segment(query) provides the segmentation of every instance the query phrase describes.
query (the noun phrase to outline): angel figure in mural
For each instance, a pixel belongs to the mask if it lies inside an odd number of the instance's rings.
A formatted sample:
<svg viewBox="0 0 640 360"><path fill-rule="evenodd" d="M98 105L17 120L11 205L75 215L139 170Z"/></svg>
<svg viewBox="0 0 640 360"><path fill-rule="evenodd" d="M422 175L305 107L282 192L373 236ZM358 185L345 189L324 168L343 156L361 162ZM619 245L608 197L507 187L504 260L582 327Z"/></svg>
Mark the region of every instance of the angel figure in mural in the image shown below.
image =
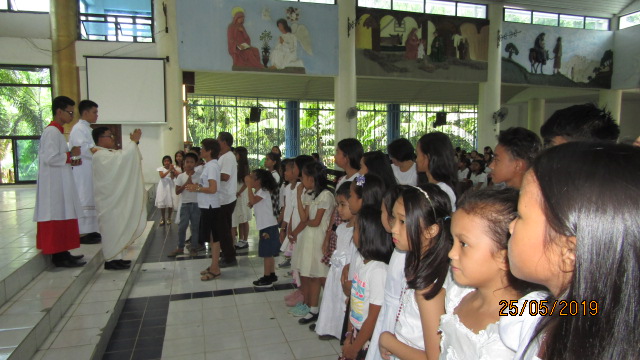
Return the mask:
<svg viewBox="0 0 640 360"><path fill-rule="evenodd" d="M405 43L405 53L404 58L410 60L415 60L421 57L419 55L420 45L422 44L422 40L418 37L417 33L418 29L414 27L410 32ZM422 51L424 53L424 47Z"/></svg>
<svg viewBox="0 0 640 360"><path fill-rule="evenodd" d="M271 59L272 65L269 69L283 69L287 67L304 67L303 61L298 58L297 51L297 47L298 39L285 19L279 19L276 23L278 28L282 34L279 38L277 43L271 53Z"/></svg>
<svg viewBox="0 0 640 360"><path fill-rule="evenodd" d="M244 26L245 16L244 9L240 7L236 7L232 9L233 20L227 29L228 51L233 60L233 67L247 67L264 68L260 60L260 54L258 49L251 46L251 41Z"/></svg>
<svg viewBox="0 0 640 360"><path fill-rule="evenodd" d="M562 37L558 37L557 40L556 44L553 50L554 56L553 68L553 72L554 74L558 73L559 75L561 66L562 50Z"/></svg>

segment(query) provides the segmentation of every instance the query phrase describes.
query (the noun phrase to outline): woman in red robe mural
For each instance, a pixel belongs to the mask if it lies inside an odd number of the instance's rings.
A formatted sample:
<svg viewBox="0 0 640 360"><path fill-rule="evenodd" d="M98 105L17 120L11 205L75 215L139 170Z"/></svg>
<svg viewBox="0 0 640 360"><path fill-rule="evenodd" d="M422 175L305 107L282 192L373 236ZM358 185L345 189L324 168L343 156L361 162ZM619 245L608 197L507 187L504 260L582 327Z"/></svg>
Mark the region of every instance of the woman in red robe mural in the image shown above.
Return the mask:
<svg viewBox="0 0 640 360"><path fill-rule="evenodd" d="M264 68L260 60L259 50L255 47L251 47L251 41L244 26L245 14L242 8L237 7L232 10L233 19L232 22L228 27L227 35L228 43L228 51L232 58L234 67L247 67Z"/></svg>
<svg viewBox="0 0 640 360"><path fill-rule="evenodd" d="M417 28L413 28L410 32L407 38L405 45L405 59L412 60L416 60L418 57L418 49L421 42L417 35Z"/></svg>

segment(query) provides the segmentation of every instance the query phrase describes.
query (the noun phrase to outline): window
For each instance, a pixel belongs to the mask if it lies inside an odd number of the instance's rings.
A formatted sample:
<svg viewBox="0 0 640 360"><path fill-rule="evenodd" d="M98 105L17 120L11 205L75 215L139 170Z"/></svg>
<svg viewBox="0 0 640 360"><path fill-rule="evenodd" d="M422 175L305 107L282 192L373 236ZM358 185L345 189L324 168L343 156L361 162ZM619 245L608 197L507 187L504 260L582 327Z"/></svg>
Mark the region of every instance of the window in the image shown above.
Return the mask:
<svg viewBox="0 0 640 360"><path fill-rule="evenodd" d="M300 102L300 154L311 154L314 152L318 152L324 164L330 169L335 167L334 158L336 144L335 139L334 118L335 120L335 108L333 102L311 101Z"/></svg>
<svg viewBox="0 0 640 360"><path fill-rule="evenodd" d="M313 3L326 4L336 4L336 0L280 0L280 1L299 2Z"/></svg>
<svg viewBox="0 0 640 360"><path fill-rule="evenodd" d="M504 11L504 21L522 23L531 23L532 19L531 11L524 10L520 10L505 8Z"/></svg>
<svg viewBox="0 0 640 360"><path fill-rule="evenodd" d="M373 8L389 9L393 8L391 6L392 0L358 0L358 6Z"/></svg>
<svg viewBox="0 0 640 360"><path fill-rule="evenodd" d="M630 27L636 25L640 24L640 11L633 13L620 17L619 24L619 29L622 29Z"/></svg>
<svg viewBox="0 0 640 360"><path fill-rule="evenodd" d="M454 146L458 146L470 150L475 149L477 145L477 105L471 104L442 104L411 103L407 104L400 104L400 137L406 138L415 146L419 138L428 132L439 131L446 133L450 138ZM387 144L387 105L383 103L369 102L357 103L358 111L357 137L362 143L365 151L381 150L386 152ZM447 124L437 128L433 127L437 112L447 112Z"/></svg>
<svg viewBox="0 0 640 360"><path fill-rule="evenodd" d="M609 19L603 18L590 17L562 14L542 12L533 11L508 8L504 8L504 21L542 25L597 30L609 30ZM638 21L640 24L640 15Z"/></svg>
<svg viewBox="0 0 640 360"><path fill-rule="evenodd" d="M9 65L0 65L0 150L1 184L32 182L37 179L38 165L37 157L39 144L39 138L44 128L52 121L51 104L51 92L50 71L49 67L40 67Z"/></svg>
<svg viewBox="0 0 640 360"><path fill-rule="evenodd" d="M533 15L533 24L543 25L554 26L558 26L558 14L541 12L535 12L534 10Z"/></svg>
<svg viewBox="0 0 640 360"><path fill-rule="evenodd" d="M579 28L584 28L584 17L580 16L565 15L561 14L560 17L560 27Z"/></svg>
<svg viewBox="0 0 640 360"><path fill-rule="evenodd" d="M600 18L586 17L585 22L585 29L600 30L609 30L609 21L608 19Z"/></svg>
<svg viewBox="0 0 640 360"><path fill-rule="evenodd" d="M79 4L80 30L80 36L82 40L118 41L129 42L153 42L154 33L152 4L150 0L139 0L127 2L126 3L113 0L106 0L100 3L95 4L86 0L81 0Z"/></svg>
<svg viewBox="0 0 640 360"><path fill-rule="evenodd" d="M393 9L396 10L416 12L423 13L424 11L424 0L394 0L393 5Z"/></svg>
<svg viewBox="0 0 640 360"><path fill-rule="evenodd" d="M433 14L445 15L456 16L456 2L443 1L431 0L425 0L425 12Z"/></svg>
<svg viewBox="0 0 640 360"><path fill-rule="evenodd" d="M486 18L486 5L482 5L466 3L457 3L457 16L465 17L480 18Z"/></svg>
<svg viewBox="0 0 640 360"><path fill-rule="evenodd" d="M0 10L19 11L42 12L50 12L50 0L0 0Z"/></svg>

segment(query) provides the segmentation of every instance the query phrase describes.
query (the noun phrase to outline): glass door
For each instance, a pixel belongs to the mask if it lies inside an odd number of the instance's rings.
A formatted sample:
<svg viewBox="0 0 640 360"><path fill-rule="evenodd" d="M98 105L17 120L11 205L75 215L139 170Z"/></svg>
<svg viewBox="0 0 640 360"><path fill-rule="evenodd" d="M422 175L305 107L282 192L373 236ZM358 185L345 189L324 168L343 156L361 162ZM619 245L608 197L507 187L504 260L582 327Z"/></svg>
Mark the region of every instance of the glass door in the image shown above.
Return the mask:
<svg viewBox="0 0 640 360"><path fill-rule="evenodd" d="M9 136L7 137L0 137L0 164L1 171L0 184L16 184L35 183L37 179L38 171L39 136Z"/></svg>

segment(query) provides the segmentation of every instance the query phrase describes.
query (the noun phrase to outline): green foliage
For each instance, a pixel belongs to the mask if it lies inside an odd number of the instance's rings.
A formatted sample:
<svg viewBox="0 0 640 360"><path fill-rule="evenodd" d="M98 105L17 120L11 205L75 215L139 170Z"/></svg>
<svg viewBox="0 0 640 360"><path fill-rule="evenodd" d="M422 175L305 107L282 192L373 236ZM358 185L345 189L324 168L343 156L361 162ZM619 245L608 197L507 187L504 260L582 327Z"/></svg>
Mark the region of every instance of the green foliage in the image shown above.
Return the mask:
<svg viewBox="0 0 640 360"><path fill-rule="evenodd" d="M0 83L11 85L0 86L0 136L6 137L0 140L0 159L9 161L8 165L13 163L12 151L19 150L20 154L18 164L18 170L20 174L20 180L34 180L37 176L37 162L38 140L25 140L24 148L20 148L23 140L19 140L19 149L12 149L12 142L6 136L40 136L45 126L52 120L51 109L51 88L46 85L50 85L50 73L48 68L0 68ZM13 164L4 169L2 173L2 182L12 181L13 177L9 172Z"/></svg>

